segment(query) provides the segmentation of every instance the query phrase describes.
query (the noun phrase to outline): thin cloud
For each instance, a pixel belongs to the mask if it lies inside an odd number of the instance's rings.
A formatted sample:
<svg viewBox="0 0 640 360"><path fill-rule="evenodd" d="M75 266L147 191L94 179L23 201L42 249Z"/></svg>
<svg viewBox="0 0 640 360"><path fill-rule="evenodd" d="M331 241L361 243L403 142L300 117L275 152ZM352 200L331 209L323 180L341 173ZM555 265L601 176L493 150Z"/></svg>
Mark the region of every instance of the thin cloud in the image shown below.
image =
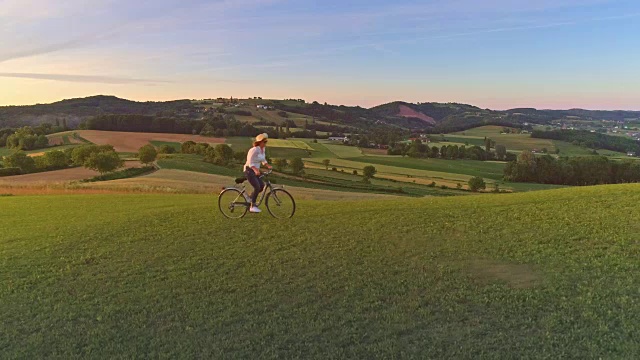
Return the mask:
<svg viewBox="0 0 640 360"><path fill-rule="evenodd" d="M0 73L0 77L45 80L70 82L89 83L112 84L145 84L150 85L166 83L171 83L171 81L133 78L106 76L83 75L63 74L51 74L29 73Z"/></svg>

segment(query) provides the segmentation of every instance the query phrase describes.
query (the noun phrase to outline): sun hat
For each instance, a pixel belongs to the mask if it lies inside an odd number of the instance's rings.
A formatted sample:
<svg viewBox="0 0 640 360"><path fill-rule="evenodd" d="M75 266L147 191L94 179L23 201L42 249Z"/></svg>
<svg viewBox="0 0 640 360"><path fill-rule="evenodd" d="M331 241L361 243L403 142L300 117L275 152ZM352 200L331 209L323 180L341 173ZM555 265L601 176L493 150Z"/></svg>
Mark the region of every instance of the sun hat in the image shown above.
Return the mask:
<svg viewBox="0 0 640 360"><path fill-rule="evenodd" d="M267 133L262 133L264 134L260 134L255 138L255 142L261 142L269 138Z"/></svg>

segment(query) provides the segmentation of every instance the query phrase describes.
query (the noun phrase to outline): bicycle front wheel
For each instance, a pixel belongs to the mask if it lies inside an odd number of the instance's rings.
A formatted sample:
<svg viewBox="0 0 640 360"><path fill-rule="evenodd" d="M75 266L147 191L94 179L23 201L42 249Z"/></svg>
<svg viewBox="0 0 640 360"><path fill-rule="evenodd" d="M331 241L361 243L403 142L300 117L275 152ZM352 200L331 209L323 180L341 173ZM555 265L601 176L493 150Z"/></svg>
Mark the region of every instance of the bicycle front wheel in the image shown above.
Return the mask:
<svg viewBox="0 0 640 360"><path fill-rule="evenodd" d="M235 189L226 189L221 192L219 196L218 201L219 208L221 212L225 217L233 219L237 219L241 218L245 216L248 210L248 204L244 198L239 190Z"/></svg>
<svg viewBox="0 0 640 360"><path fill-rule="evenodd" d="M274 217L280 219L285 219L293 217L296 209L296 205L292 195L285 190L281 189L276 189L267 194L266 199L266 206L270 214Z"/></svg>

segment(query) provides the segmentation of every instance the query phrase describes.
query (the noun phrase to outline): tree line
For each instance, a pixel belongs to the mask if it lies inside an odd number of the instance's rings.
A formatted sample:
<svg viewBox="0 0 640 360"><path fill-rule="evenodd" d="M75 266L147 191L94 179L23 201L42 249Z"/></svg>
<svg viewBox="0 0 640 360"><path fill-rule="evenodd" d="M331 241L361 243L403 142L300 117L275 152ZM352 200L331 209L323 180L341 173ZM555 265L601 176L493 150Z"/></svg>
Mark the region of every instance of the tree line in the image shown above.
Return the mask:
<svg viewBox="0 0 640 360"><path fill-rule="evenodd" d="M505 161L512 161L516 159L515 154L509 153L504 145L499 145L495 146L495 151L492 151L493 144L490 140L486 142L485 148L478 146L472 146L470 147L454 145L444 145L440 147L435 146L430 147L418 138L409 144L403 143L397 143L387 149L387 155L399 155L417 158L436 158L453 160L460 159L483 161L490 161L494 160Z"/></svg>
<svg viewBox="0 0 640 360"><path fill-rule="evenodd" d="M43 155L35 157L31 157L22 151L17 151L3 158L3 167L0 167L0 176L7 176L57 170L77 166L82 166L103 173L109 172L121 167L123 162L115 151L111 145L84 145L78 147L47 152Z"/></svg>
<svg viewBox="0 0 640 360"><path fill-rule="evenodd" d="M640 162L634 161L613 161L603 156L587 156L566 158L565 157L557 159L548 155L537 157L529 151L524 151L518 156L516 161L511 162L505 167L504 176L505 181L520 182L528 182L548 184L581 186L640 182Z"/></svg>
<svg viewBox="0 0 640 360"><path fill-rule="evenodd" d="M28 126L15 129L13 128L4 128L0 129L0 147L6 147L17 150L31 150L49 147L49 141L45 135L66 130L66 127L45 123L34 127Z"/></svg>
<svg viewBox="0 0 640 360"><path fill-rule="evenodd" d="M551 131L533 130L531 137L536 138L558 140L569 142L573 144L594 149L603 149L620 152L640 152L640 144L636 141L632 139L620 136L615 136L582 130L555 130Z"/></svg>

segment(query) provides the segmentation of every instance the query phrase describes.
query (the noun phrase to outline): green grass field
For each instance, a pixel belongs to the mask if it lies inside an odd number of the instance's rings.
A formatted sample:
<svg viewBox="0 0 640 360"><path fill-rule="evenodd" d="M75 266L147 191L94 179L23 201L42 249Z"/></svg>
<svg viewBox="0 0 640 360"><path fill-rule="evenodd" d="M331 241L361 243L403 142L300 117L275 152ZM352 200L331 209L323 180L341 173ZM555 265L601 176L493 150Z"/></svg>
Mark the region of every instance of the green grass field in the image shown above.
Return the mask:
<svg viewBox="0 0 640 360"><path fill-rule="evenodd" d="M498 162L488 162L468 160L424 159L419 159L397 156L392 157L382 156L368 156L351 159L350 160L371 164L383 165L401 167L409 169L413 169L455 174L462 174L472 176L480 176L489 179L499 180L502 179L505 164Z"/></svg>
<svg viewBox="0 0 640 360"><path fill-rule="evenodd" d="M523 194L357 202L300 202L296 217L283 223L263 214L238 221L225 220L216 210L214 195L103 195L1 197L0 238L0 348L4 358L89 358L93 357L250 358L637 358L640 352L637 334L640 329L640 245L639 240L640 184L567 189Z"/></svg>

